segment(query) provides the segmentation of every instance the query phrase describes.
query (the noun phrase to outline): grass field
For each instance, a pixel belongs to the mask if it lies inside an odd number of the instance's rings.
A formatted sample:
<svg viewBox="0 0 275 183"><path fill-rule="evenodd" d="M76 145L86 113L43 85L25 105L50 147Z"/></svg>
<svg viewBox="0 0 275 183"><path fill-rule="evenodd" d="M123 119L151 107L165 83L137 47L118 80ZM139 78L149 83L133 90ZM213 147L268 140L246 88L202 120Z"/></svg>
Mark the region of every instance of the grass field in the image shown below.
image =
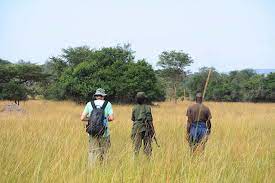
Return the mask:
<svg viewBox="0 0 275 183"><path fill-rule="evenodd" d="M185 140L186 109L190 102L185 102L175 105L171 103L160 103L160 107L153 107L153 116L158 139L161 147L153 146L153 156L149 163L142 153L138 160L133 159L132 149L130 137L131 123L130 119L132 106L113 106L116 120L110 125L112 144L107 162L92 169L87 166L87 149L88 139L82 124L79 120L83 107L70 102L29 101L21 104L27 112L26 114L0 113L0 182L135 182L271 182L275 182L275 104L227 103L206 103L212 111L212 133L203 155L190 156L188 144ZM9 102L0 102L1 107Z"/></svg>

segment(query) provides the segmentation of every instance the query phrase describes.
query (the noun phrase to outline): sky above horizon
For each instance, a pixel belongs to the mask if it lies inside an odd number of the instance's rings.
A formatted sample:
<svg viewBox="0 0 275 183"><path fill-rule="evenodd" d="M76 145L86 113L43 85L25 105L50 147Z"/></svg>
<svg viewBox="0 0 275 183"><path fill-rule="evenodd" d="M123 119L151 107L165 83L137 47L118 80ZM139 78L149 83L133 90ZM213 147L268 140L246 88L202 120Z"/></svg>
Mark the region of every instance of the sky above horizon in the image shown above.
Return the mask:
<svg viewBox="0 0 275 183"><path fill-rule="evenodd" d="M181 50L191 55L195 62L189 68L192 72L203 66L214 67L219 71L226 72L233 70L238 70L247 68L258 69L275 69L275 1L271 0L173 0L166 1L162 0L141 0L132 2L124 0L103 0L99 1L91 0L26 0L22 1L16 0L0 0L0 58L15 62L21 59L41 64L45 62L49 57L61 54L61 49L66 48L86 45L92 48L115 46L119 44L130 43L137 59L145 58L150 63L155 66L158 60L158 56L162 51L171 50Z"/></svg>

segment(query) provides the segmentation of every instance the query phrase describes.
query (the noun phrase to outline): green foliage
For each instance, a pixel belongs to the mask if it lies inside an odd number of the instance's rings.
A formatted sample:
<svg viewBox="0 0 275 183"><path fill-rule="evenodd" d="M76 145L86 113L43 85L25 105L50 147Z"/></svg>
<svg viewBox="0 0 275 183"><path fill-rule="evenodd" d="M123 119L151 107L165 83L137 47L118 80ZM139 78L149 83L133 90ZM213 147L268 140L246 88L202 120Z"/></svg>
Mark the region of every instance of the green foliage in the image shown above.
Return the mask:
<svg viewBox="0 0 275 183"><path fill-rule="evenodd" d="M158 65L163 68L167 68L177 70L177 69L184 70L185 67L189 65L193 62L192 58L187 54L181 51L177 51L173 50L171 51L163 51L159 57L159 60Z"/></svg>
<svg viewBox="0 0 275 183"><path fill-rule="evenodd" d="M238 101L267 102L274 102L275 98L275 74L273 73L266 76L256 74L254 70L248 69L237 71L233 71L228 74L219 73L212 67L212 72L209 83L207 89L205 98L206 100L223 101ZM193 74L188 77L184 82L185 88L186 86L192 99L196 91L203 91L209 69L205 67L199 70L199 72Z"/></svg>
<svg viewBox="0 0 275 183"><path fill-rule="evenodd" d="M42 73L42 69L41 66L36 65L21 61L17 64L4 64L0 65L0 99L13 100L18 100L16 101L28 99L27 98L28 94L29 95L33 96L37 94L36 87L35 87L37 83L42 81L46 79L47 75Z"/></svg>
<svg viewBox="0 0 275 183"><path fill-rule="evenodd" d="M88 101L92 99L95 90L100 87L105 89L108 94L108 100L126 103L134 101L136 93L139 91L143 91L147 93L149 100L164 100L164 90L160 86L152 66L144 60L134 61L133 51L131 50L129 45L120 46L107 48L103 48L99 50L93 50L86 47L63 49L63 55L57 59L50 58L46 67L52 69L51 73L62 73L60 74L56 74L56 80L49 85L46 86L45 93L45 97L49 99L55 99L60 100L67 99L79 102ZM59 66L63 64L62 71Z"/></svg>
<svg viewBox="0 0 275 183"><path fill-rule="evenodd" d="M10 64L10 62L6 60L4 60L0 58L0 65L6 64Z"/></svg>
<svg viewBox="0 0 275 183"><path fill-rule="evenodd" d="M0 99L13 100L24 100L28 97L34 97L38 95L43 95L46 99L61 100L73 100L79 102L83 102L91 100L96 89L100 87L105 89L108 94L108 100L115 102L129 103L134 101L136 93L143 90L151 101L162 101L166 98L176 100L184 96L194 100L195 91L203 91L207 76L210 68L204 67L197 72L190 74L185 68L194 62L189 55L181 51L165 51L160 54L158 64L160 69L155 71L145 60L135 60L134 53L128 43L127 45L112 47L106 47L99 49L91 49L86 46L72 48L62 49L62 54L58 56L50 57L42 67L22 60L15 64L0 58ZM263 102L275 102L275 73L271 73L267 75L262 75L256 74L254 70L248 69L237 71L232 71L226 74L217 72L215 68L211 68L212 72L208 85L205 98L206 100L221 101L240 101Z"/></svg>
<svg viewBox="0 0 275 183"><path fill-rule="evenodd" d="M61 76L61 75L68 66L67 62L65 62L62 58L54 57L50 57L49 59L44 66L44 72L45 72L51 75L51 79L54 80L55 80Z"/></svg>
<svg viewBox="0 0 275 183"><path fill-rule="evenodd" d="M83 47L78 47L74 48L70 47L67 49L62 49L63 52L62 57L66 62L69 66L75 66L81 63L81 62L88 61L90 58L92 52L89 47L85 46L81 46Z"/></svg>
<svg viewBox="0 0 275 183"><path fill-rule="evenodd" d="M262 95L260 95L264 97L261 97L265 99L265 101L275 102L275 73L270 73L266 78L265 77L263 81L262 88L263 88L261 92Z"/></svg>
<svg viewBox="0 0 275 183"><path fill-rule="evenodd" d="M181 51L177 51L173 50L171 51L165 51L160 54L159 59L157 65L161 67L161 68L158 72L158 74L162 79L166 86L166 92L168 93L172 93L173 97L176 103L178 96L178 92L181 88L182 83L187 74L186 67L190 65L193 61L191 57L187 54Z"/></svg>
<svg viewBox="0 0 275 183"><path fill-rule="evenodd" d="M22 100L26 100L27 98L28 91L26 87L27 86L22 85L17 82L13 80L11 80L11 81L2 85L4 87L1 90L0 98L1 97L3 99L17 101Z"/></svg>

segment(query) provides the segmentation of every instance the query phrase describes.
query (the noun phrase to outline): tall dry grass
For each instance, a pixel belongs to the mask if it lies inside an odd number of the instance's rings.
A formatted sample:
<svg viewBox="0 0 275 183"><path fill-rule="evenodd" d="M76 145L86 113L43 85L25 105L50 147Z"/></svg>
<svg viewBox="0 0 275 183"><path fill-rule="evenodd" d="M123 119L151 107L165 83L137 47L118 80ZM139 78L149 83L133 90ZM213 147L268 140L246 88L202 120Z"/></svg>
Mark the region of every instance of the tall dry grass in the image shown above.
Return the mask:
<svg viewBox="0 0 275 183"><path fill-rule="evenodd" d="M130 119L132 106L113 106L116 120L110 124L112 144L107 161L102 165L91 168L87 166L87 147L88 139L82 124L79 120L79 116L84 107L70 102L30 101L21 105L27 112L26 114L0 113L0 182L274 182L275 172L274 166L275 160L275 104L227 103L206 103L212 111L213 119L212 123L213 127L211 136L208 142L204 153L196 156L190 156L189 148L185 139L186 110L190 102L186 102L175 105L171 103L161 103L159 107L153 107L153 116L158 139L161 147L153 146L153 155L149 163L142 153L138 159L133 160L132 147L130 137L131 123ZM0 102L1 106L8 102Z"/></svg>

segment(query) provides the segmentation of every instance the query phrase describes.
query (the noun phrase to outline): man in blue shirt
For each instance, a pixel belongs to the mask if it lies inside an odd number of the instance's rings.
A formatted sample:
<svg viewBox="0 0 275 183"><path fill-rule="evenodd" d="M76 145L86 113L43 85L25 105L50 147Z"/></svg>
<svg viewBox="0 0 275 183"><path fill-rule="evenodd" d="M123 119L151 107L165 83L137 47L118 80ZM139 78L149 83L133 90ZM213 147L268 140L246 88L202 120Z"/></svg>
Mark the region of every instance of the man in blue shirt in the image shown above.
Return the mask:
<svg viewBox="0 0 275 183"><path fill-rule="evenodd" d="M89 164L93 164L98 158L102 161L104 158L111 144L110 139L109 122L114 120L113 112L111 103L109 102L108 102L104 110L104 117L105 115L104 123L105 127L106 127L103 135L99 137L94 137L91 135L89 135L89 151L88 156ZM104 98L108 95L106 94L104 89L100 88L98 88L95 93L94 96L95 98L94 103L97 108L101 108L105 102ZM88 102L85 107L83 112L81 116L81 120L83 121L87 121L91 114L93 110L93 108L91 102Z"/></svg>

